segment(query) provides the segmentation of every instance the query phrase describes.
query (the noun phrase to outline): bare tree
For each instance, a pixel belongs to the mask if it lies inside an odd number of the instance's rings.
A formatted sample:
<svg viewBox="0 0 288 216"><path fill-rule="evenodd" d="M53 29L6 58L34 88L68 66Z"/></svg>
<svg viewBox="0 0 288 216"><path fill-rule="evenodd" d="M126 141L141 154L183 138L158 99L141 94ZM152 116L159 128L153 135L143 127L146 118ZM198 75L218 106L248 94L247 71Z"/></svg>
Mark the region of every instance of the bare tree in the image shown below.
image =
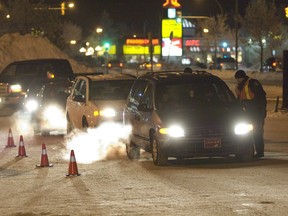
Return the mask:
<svg viewBox="0 0 288 216"><path fill-rule="evenodd" d="M260 71L263 72L263 55L265 47L273 46L280 43L281 37L281 24L279 16L278 17L275 2L271 3L265 0L253 0L248 6L245 11L245 17L241 18L240 21L243 30L249 37L249 43L255 43L260 49L260 65L261 63Z"/></svg>
<svg viewBox="0 0 288 216"><path fill-rule="evenodd" d="M206 19L198 21L199 26L201 30L206 29L210 32L202 34L202 30L201 33L202 37L208 42L207 46L211 46L211 44L214 48L214 61L216 61L217 55L217 48L220 41L220 40L227 39L231 39L232 35L231 31L227 24L226 25L227 16L225 15L218 15L215 17L210 17Z"/></svg>

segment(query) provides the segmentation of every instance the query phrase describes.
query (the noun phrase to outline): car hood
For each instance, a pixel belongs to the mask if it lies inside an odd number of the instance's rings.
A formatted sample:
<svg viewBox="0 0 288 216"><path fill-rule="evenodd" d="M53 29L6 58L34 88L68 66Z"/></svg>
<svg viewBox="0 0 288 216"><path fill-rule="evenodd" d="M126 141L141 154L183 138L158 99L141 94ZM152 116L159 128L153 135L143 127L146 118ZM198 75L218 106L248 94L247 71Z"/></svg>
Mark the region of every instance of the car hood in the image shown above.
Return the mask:
<svg viewBox="0 0 288 216"><path fill-rule="evenodd" d="M224 107L224 106L218 108L214 107L203 107L196 109L180 109L157 112L161 120L161 124L168 126L172 124L180 124L186 127L194 127L217 126L228 125L226 124L233 125L240 121L245 121L245 122L249 121L245 113L240 106L233 105L229 106Z"/></svg>

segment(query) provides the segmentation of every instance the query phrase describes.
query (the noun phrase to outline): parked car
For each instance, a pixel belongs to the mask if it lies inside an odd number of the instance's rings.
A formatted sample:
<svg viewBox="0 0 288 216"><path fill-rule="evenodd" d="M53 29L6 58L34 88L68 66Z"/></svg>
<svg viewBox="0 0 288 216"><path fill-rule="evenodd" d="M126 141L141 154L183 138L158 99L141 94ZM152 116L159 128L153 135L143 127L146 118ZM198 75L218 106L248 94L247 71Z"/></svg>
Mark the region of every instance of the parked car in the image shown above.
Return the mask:
<svg viewBox="0 0 288 216"><path fill-rule="evenodd" d="M107 61L106 65L106 69L108 70L110 69L117 70L121 72L122 72L123 66L124 68L124 63L121 61L117 59L114 59Z"/></svg>
<svg viewBox="0 0 288 216"><path fill-rule="evenodd" d="M63 80L58 80L49 81L42 85L41 89L36 95L34 99L30 98L28 102L27 100L26 107L31 115L31 122L35 134L39 133L43 135L48 135L52 131L66 131L66 126L67 126L65 113L66 103L67 97L69 96L70 92L73 82L67 80Z"/></svg>
<svg viewBox="0 0 288 216"><path fill-rule="evenodd" d="M68 80L73 80L74 76L72 68L68 60L64 59L33 59L29 60L21 61L16 61L11 63L7 66L4 69L0 74L0 107L4 107L6 106L19 108L22 107L23 101L28 89L32 92L34 87L38 86L38 87L35 91L39 90L39 84L41 82L60 78L64 78Z"/></svg>
<svg viewBox="0 0 288 216"><path fill-rule="evenodd" d="M182 159L194 157L209 157L220 156L224 157L233 155L241 161L249 161L253 159L254 151L254 145L252 135L253 126L239 103L225 82L216 76L204 71L200 71L184 70L188 72L180 71L172 71L150 72L138 78L134 83L129 94L123 113L123 122L124 126L131 125L132 129L129 140L126 144L126 150L128 158L137 160L140 156L140 148L152 154L153 161L155 165L166 165L169 158L173 157L178 159Z"/></svg>
<svg viewBox="0 0 288 216"><path fill-rule="evenodd" d="M283 71L282 63L282 59L277 57L268 57L270 58L266 59L264 63L262 68L263 70L263 72L276 71L276 72L279 71Z"/></svg>
<svg viewBox="0 0 288 216"><path fill-rule="evenodd" d="M102 75L78 76L76 82L72 89L71 94L67 100L66 108L67 128L67 132L70 132L73 128L84 129L91 127L91 128L99 126L101 123L110 121L115 122L121 122L122 125L123 117L122 119L123 108L132 85L135 79L135 77L131 75L121 74L106 74Z"/></svg>
<svg viewBox="0 0 288 216"><path fill-rule="evenodd" d="M211 62L208 67L210 69L227 70L235 70L236 68L236 61L235 59L230 57L225 57L227 58L217 58L215 62Z"/></svg>
<svg viewBox="0 0 288 216"><path fill-rule="evenodd" d="M152 68L152 66L151 62L147 61L148 62L144 62L139 65L139 69L147 70L151 70ZM161 70L162 68L162 64L159 62L153 62L153 70Z"/></svg>

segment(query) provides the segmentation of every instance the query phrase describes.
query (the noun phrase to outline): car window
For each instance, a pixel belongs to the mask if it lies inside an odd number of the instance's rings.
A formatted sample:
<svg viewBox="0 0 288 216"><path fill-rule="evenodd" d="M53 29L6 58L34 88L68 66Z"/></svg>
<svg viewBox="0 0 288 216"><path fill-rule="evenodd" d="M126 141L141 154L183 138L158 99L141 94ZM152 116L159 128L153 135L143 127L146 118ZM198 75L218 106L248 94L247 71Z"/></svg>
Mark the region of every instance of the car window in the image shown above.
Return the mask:
<svg viewBox="0 0 288 216"><path fill-rule="evenodd" d="M184 108L194 108L200 106L198 105L205 106L210 106L213 104L226 104L236 100L235 99L229 90L224 87L221 83L208 81L206 80L201 81L197 80L193 81L189 81L175 82L167 82L163 83L157 87L157 94L156 98L157 98L156 106L160 109L167 109L179 107Z"/></svg>
<svg viewBox="0 0 288 216"><path fill-rule="evenodd" d="M127 102L128 106L133 106L137 107L138 106L148 83L146 80L137 80L133 85Z"/></svg>
<svg viewBox="0 0 288 216"><path fill-rule="evenodd" d="M146 105L144 106L148 109L153 109L153 88L152 84L148 84L148 85L144 93L142 99L141 97L141 102L139 103L144 104Z"/></svg>
<svg viewBox="0 0 288 216"><path fill-rule="evenodd" d="M126 100L129 93L131 87L134 81L135 80L113 80L109 81L94 81L90 82L90 87L89 91L90 93L89 100Z"/></svg>
<svg viewBox="0 0 288 216"><path fill-rule="evenodd" d="M10 65L6 67L1 74L1 75L10 76L15 76L16 75L16 71L17 67L16 65Z"/></svg>
<svg viewBox="0 0 288 216"><path fill-rule="evenodd" d="M81 95L84 99L86 95L86 90L85 92L83 86L85 86L85 91L86 89L86 85L84 80L77 80L77 82L75 88L73 92L73 98L76 96Z"/></svg>

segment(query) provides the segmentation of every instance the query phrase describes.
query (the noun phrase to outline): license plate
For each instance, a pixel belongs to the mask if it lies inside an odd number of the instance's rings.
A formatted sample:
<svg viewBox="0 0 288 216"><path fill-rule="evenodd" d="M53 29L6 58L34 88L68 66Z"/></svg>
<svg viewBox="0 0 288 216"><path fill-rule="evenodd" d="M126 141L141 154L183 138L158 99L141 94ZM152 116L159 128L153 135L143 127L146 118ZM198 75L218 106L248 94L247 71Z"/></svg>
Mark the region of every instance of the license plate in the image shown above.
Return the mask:
<svg viewBox="0 0 288 216"><path fill-rule="evenodd" d="M204 148L221 148L221 139L219 138L205 138L204 141Z"/></svg>

